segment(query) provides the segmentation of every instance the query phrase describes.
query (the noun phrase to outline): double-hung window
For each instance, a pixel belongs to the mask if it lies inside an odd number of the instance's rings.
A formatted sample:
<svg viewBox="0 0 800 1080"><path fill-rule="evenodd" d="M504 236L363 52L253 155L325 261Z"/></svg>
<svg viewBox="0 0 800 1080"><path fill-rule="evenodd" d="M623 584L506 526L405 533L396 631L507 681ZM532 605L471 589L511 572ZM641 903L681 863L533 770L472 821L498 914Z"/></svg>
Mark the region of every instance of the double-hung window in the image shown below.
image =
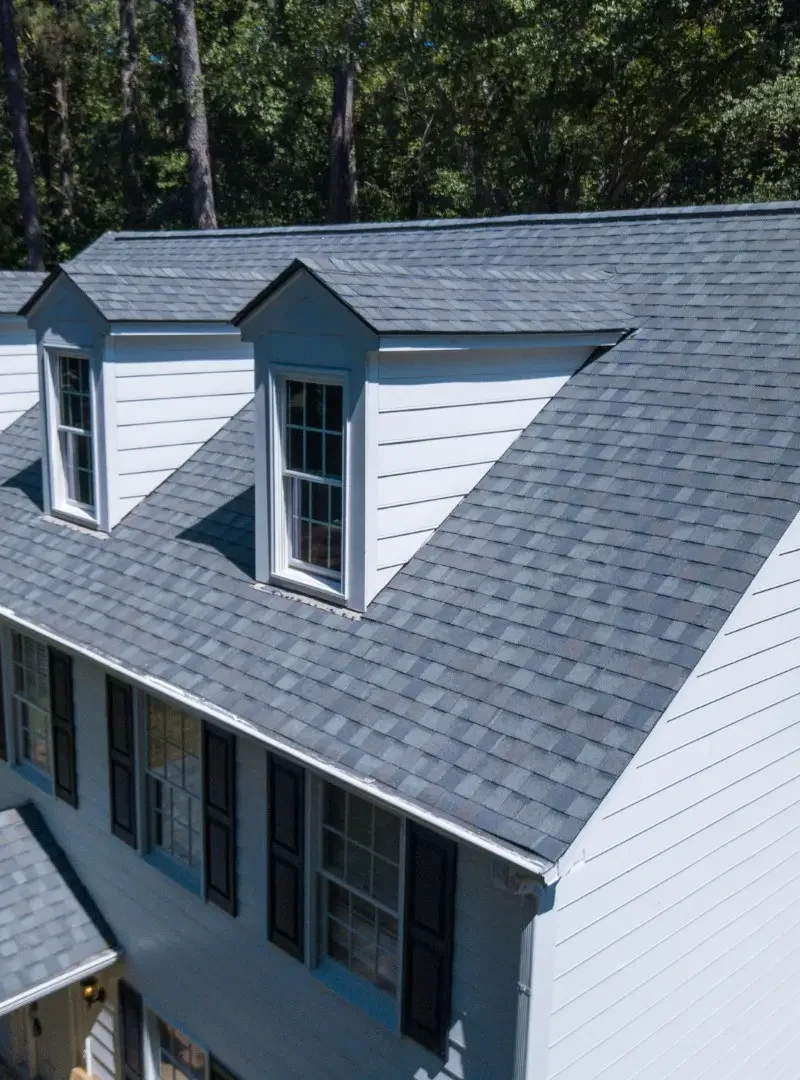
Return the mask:
<svg viewBox="0 0 800 1080"><path fill-rule="evenodd" d="M49 778L53 771L52 734L50 699L49 653L47 646L37 641L19 634L13 634L12 714L14 723L18 762Z"/></svg>
<svg viewBox="0 0 800 1080"><path fill-rule="evenodd" d="M86 356L60 355L54 359L55 375L57 448L63 485L63 508L74 508L93 516L95 508L95 485L93 459L93 429L90 362Z"/></svg>
<svg viewBox="0 0 800 1080"><path fill-rule="evenodd" d="M154 1014L150 1012L152 1048L154 1055L155 1076L160 1080L206 1080L207 1060L206 1053L175 1027L170 1025Z"/></svg>
<svg viewBox="0 0 800 1080"><path fill-rule="evenodd" d="M166 856L199 883L202 857L202 802L201 721L196 717L154 698L147 698L147 806L151 849Z"/></svg>
<svg viewBox="0 0 800 1080"><path fill-rule="evenodd" d="M345 503L344 464L345 458L344 386L340 383L287 378L283 383L281 414L282 435L281 474L284 528L286 549L278 573L298 571L330 589L342 590L345 541L344 507Z"/></svg>

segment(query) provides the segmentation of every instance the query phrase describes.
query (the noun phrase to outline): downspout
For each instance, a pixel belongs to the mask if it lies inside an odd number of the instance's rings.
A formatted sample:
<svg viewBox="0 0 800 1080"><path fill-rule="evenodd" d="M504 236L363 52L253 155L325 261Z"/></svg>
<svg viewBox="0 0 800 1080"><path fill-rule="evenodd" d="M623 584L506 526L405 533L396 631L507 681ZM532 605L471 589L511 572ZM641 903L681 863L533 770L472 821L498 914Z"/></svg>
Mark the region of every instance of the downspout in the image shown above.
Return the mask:
<svg viewBox="0 0 800 1080"><path fill-rule="evenodd" d="M547 1080L549 1035L552 1006L552 988L555 946L555 885L536 885L534 893L534 911L521 936L519 978L517 986L517 1020L513 1080Z"/></svg>

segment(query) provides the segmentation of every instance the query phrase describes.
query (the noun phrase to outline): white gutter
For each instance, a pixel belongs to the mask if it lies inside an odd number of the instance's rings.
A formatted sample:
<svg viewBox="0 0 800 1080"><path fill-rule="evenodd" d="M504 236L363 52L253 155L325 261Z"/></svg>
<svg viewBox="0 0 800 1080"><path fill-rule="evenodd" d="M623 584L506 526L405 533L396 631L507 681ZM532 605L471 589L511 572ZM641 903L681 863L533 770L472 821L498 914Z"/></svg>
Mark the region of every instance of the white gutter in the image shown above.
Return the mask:
<svg viewBox="0 0 800 1080"><path fill-rule="evenodd" d="M271 749L325 776L329 777L453 838L470 844L542 878L548 870L552 871L552 864L533 855L526 855L510 845L446 819L395 793L386 790L375 781L355 774L261 730L252 723L155 677L132 672L114 660L41 627L0 604L0 616L19 628L39 636L60 647L88 659L142 687L250 737Z"/></svg>
<svg viewBox="0 0 800 1080"><path fill-rule="evenodd" d="M0 1017L9 1014L42 998L74 984L84 978L95 975L116 963L122 956L121 952L114 950L108 950L96 956L91 960L19 994L14 997L0 1001Z"/></svg>

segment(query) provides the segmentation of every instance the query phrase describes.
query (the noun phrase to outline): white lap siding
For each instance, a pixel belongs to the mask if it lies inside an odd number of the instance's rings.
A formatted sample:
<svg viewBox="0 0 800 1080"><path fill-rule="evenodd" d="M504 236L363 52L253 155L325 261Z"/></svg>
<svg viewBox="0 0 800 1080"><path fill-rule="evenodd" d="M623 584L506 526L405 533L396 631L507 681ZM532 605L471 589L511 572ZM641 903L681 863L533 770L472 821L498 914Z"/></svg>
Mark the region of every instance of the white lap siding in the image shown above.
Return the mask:
<svg viewBox="0 0 800 1080"><path fill-rule="evenodd" d="M413 1042L369 1020L361 1010L325 986L308 968L266 941L266 753L261 746L242 737L237 740L239 917L233 918L189 892L141 858L110 832L104 675L97 666L76 659L74 681L80 806L77 811L44 795L5 764L0 763L0 807L35 800L78 874L119 938L125 955L121 974L162 1014L207 1046L242 1080L434 1080L512 1080L520 937L530 914L529 901L502 893L491 884L491 857L461 845L458 858L452 1024L447 1066ZM106 1070L95 1073L106 1080L108 1041L95 1030L96 1059ZM8 656L9 634L4 630L1 640Z"/></svg>
<svg viewBox="0 0 800 1080"><path fill-rule="evenodd" d="M572 348L517 351L478 349L380 353L373 362L371 376L377 384L376 456L377 548L369 592L373 597L431 536L433 532L501 456L583 362L589 350Z"/></svg>
<svg viewBox="0 0 800 1080"><path fill-rule="evenodd" d="M4 430L37 402L39 397L39 384L36 339L34 332L28 329L24 321L20 319L0 319L0 431Z"/></svg>
<svg viewBox="0 0 800 1080"><path fill-rule="evenodd" d="M798 1077L800 971L800 521L796 519L661 722L563 861L564 878L556 886L558 924L547 1080L794 1080Z"/></svg>

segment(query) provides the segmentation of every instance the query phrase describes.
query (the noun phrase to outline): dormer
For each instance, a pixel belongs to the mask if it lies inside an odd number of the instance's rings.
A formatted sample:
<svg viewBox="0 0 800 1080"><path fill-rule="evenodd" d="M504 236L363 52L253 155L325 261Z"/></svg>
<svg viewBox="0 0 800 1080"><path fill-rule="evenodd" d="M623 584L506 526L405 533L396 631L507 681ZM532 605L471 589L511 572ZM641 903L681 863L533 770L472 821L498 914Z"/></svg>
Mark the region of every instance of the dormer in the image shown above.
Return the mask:
<svg viewBox="0 0 800 1080"><path fill-rule="evenodd" d="M38 344L38 374L41 391L45 512L103 532L112 530L136 505L183 463L253 397L253 353L229 319L260 286L258 276L137 268L121 273L112 267L71 264L53 273L24 308Z"/></svg>
<svg viewBox="0 0 800 1080"><path fill-rule="evenodd" d="M30 271L0 271L0 431L4 430L37 402L39 395L36 340L24 317L19 314L20 309L42 283L46 274Z"/></svg>
<svg viewBox="0 0 800 1080"><path fill-rule="evenodd" d="M543 272L495 267L412 267L320 258L296 260L233 320L255 351L256 413L256 572L258 579L361 611L410 559L580 366L599 348L611 347L633 324L631 313L621 302L613 276L602 272Z"/></svg>

